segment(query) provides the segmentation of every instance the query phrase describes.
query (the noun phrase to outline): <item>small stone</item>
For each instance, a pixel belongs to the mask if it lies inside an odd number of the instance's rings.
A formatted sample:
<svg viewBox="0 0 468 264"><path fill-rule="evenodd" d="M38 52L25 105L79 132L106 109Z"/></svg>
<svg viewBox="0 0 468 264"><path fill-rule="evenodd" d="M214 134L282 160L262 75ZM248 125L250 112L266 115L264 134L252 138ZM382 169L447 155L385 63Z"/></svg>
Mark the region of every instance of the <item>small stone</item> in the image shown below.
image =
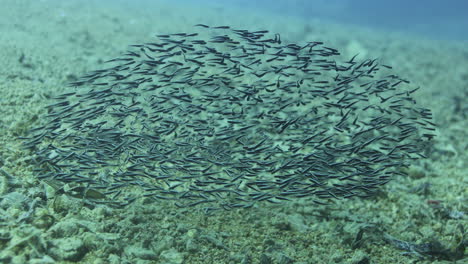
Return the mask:
<svg viewBox="0 0 468 264"><path fill-rule="evenodd" d="M273 263L271 259L272 258L266 255L267 254L262 254L260 257L260 264L271 264Z"/></svg>
<svg viewBox="0 0 468 264"><path fill-rule="evenodd" d="M79 227L76 220L71 220L67 221L64 221L58 222L53 226L52 226L50 230L55 238L64 238L71 237L79 233Z"/></svg>
<svg viewBox="0 0 468 264"><path fill-rule="evenodd" d="M117 264L122 262L120 257L114 254L110 254L108 258L107 259L108 263L111 264Z"/></svg>
<svg viewBox="0 0 468 264"><path fill-rule="evenodd" d="M56 258L61 260L74 261L79 261L85 256L88 251L84 245L83 241L78 238L69 237L71 238L62 238L56 239L52 241L53 246L50 250L51 255Z"/></svg>
<svg viewBox="0 0 468 264"><path fill-rule="evenodd" d="M305 232L308 230L308 226L305 224L303 215L297 214L292 214L294 215L289 215L287 218L288 223L292 230L296 231L297 232Z"/></svg>
<svg viewBox="0 0 468 264"><path fill-rule="evenodd" d="M42 258L30 259L28 263L33 264L53 264L57 262L52 258L50 256L44 255L46 256L42 256Z"/></svg>
<svg viewBox="0 0 468 264"><path fill-rule="evenodd" d="M187 231L187 236L190 238L194 238L197 234L197 230L195 229L191 229Z"/></svg>
<svg viewBox="0 0 468 264"><path fill-rule="evenodd" d="M185 245L187 251L191 253L195 253L195 252L199 251L199 249L198 245L194 239L188 239Z"/></svg>
<svg viewBox="0 0 468 264"><path fill-rule="evenodd" d="M157 255L151 250L136 246L130 246L125 248L125 252L127 255L131 255L136 257L140 259L149 260L153 260L157 259Z"/></svg>
<svg viewBox="0 0 468 264"><path fill-rule="evenodd" d="M179 264L183 263L184 259L184 258L183 254L172 248L171 249L163 251L160 255L160 259L161 263L172 264Z"/></svg>
<svg viewBox="0 0 468 264"><path fill-rule="evenodd" d="M294 263L294 260L288 256L283 254L282 253L279 257L279 259L278 263L281 264L290 264Z"/></svg>

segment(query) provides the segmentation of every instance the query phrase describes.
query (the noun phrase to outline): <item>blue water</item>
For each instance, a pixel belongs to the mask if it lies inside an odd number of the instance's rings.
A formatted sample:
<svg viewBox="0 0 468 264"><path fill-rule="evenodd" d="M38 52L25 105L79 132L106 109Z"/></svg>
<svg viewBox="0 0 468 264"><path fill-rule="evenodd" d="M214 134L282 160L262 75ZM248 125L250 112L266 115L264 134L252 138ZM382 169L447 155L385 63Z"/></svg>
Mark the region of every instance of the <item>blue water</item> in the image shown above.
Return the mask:
<svg viewBox="0 0 468 264"><path fill-rule="evenodd" d="M429 38L447 40L446 39L468 41L468 0L343 0L232 0L228 1L216 0L189 0L197 4L233 6L255 10L260 14L264 12L274 13L280 15L291 15L307 19L318 18L332 22L359 25L373 29L399 32Z"/></svg>

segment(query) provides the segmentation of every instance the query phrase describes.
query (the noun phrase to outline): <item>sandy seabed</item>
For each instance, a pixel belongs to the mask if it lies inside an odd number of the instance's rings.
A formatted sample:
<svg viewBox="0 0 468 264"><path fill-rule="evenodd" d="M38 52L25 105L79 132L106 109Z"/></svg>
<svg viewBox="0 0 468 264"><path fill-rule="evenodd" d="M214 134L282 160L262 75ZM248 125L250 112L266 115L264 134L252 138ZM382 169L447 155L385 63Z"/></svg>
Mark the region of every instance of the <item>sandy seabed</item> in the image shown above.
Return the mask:
<svg viewBox="0 0 468 264"><path fill-rule="evenodd" d="M122 4L110 5L95 1L49 1L3 0L0 12L0 244L0 262L9 263L354 263L451 263L464 263L466 250L460 250L460 244L467 229L468 111L468 47L462 43L437 41L396 33L376 31L344 25L327 23L314 19L307 20L264 13L257 10L237 10L220 6L212 8L170 5L163 1L138 7ZM266 204L251 209L227 211L208 216L194 208L182 209L165 203L151 204L138 201L123 209L114 209L103 206L90 207L37 179L30 153L21 147L21 138L29 129L42 125L41 116L47 115L45 106L54 102L51 98L65 91L68 83L89 71L101 68L103 61L116 57L130 44L148 41L156 34L191 31L192 26L199 23L214 25L229 25L234 28L263 29L281 33L283 39L292 42L321 41L339 50L346 59L358 53L363 57L377 58L394 68L396 74L422 87L415 95L418 103L432 110L438 129L428 159L417 162L410 168L408 177L397 177L383 188L378 196L366 200L355 199L338 201L326 206L318 206L304 201L275 205ZM433 245L433 254L409 253L388 242L388 236L417 245Z"/></svg>

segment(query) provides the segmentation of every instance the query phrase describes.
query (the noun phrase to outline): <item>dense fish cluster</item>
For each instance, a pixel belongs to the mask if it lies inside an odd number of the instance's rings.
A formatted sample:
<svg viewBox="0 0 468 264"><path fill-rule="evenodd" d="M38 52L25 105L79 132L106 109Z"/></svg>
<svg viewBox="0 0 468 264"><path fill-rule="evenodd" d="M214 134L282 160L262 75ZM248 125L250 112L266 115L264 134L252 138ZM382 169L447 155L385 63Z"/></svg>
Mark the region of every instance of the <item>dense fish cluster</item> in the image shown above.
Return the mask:
<svg viewBox="0 0 468 264"><path fill-rule="evenodd" d="M305 198L320 204L331 198L367 197L372 194L411 160L423 156L423 149L433 134L434 126L430 110L417 106L412 94L416 89L407 87L409 82L389 72L391 68L372 59L358 61L356 56L341 62L337 60L339 52L316 41L301 44L283 43L279 34L269 34L267 30L254 31L196 25L195 33L159 34L154 42L132 45L126 53L108 62L107 68L89 73L72 84L73 90L56 97L57 101L47 107L46 125L33 129L24 144L35 153L38 177L60 188L67 188L97 202L124 205L140 197L158 200L170 200L179 206L203 205L206 209L250 207L260 201L275 202Z"/></svg>

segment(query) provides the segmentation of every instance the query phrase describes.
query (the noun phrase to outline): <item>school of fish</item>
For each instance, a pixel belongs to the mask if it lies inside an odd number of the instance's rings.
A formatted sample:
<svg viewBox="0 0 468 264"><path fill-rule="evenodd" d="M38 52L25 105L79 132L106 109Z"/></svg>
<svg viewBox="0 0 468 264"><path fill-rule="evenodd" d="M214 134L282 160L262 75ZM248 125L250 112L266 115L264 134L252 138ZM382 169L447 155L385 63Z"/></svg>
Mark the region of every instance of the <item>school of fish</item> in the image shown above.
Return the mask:
<svg viewBox="0 0 468 264"><path fill-rule="evenodd" d="M404 174L403 169L415 159L423 157L428 144L434 136L435 125L432 121L431 111L418 105L412 95L417 89L407 81L391 73L391 67L372 59L358 60L359 55L342 61L338 50L328 47L317 41L300 44L284 43L279 34L270 34L267 30L251 31L231 28L227 26L214 27L198 24L192 33L159 34L155 41L130 46L124 54L107 62L107 68L91 72L72 83L69 91L55 97L55 103L48 105L43 125L32 129L23 144L34 152L38 178L64 188L79 191L85 199L123 207L138 198L170 201L181 207L201 205L205 210L248 208L262 201L274 203L307 198L319 205L330 199L371 196L395 175Z"/></svg>

